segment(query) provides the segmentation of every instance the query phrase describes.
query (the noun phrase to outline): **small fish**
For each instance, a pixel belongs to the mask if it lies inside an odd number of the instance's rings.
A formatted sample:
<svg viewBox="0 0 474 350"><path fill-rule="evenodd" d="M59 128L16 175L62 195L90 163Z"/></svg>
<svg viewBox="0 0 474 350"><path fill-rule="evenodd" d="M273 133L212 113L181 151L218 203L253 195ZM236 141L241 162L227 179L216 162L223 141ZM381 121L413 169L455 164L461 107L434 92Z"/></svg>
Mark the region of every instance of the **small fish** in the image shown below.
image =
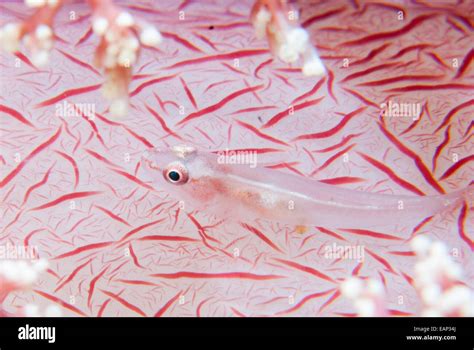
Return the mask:
<svg viewBox="0 0 474 350"><path fill-rule="evenodd" d="M158 190L164 190L176 199L184 201L186 208L203 210L221 219L247 220L266 219L297 227L296 232L305 233L305 227L314 226L367 229L394 224L402 224L408 220L421 220L459 205L469 191L461 190L445 195L421 196L391 195L372 193L342 188L322 183L316 180L260 167L252 168L244 165L226 164L219 162L218 155L211 152L199 151L195 147L183 146L176 146L166 150L150 149L143 157L146 169L152 174L154 183Z"/></svg>

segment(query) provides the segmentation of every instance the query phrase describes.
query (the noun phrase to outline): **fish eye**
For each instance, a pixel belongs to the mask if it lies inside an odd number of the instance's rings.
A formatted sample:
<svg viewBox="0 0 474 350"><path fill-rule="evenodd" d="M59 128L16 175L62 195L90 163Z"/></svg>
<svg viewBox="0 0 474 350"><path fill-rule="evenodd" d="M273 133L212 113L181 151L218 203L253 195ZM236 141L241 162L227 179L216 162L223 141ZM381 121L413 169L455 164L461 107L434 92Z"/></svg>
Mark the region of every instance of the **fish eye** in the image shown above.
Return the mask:
<svg viewBox="0 0 474 350"><path fill-rule="evenodd" d="M170 183L179 185L183 184L187 182L189 178L187 169L186 168L181 162L173 162L166 167L163 172L163 175L166 181L170 182Z"/></svg>
<svg viewBox="0 0 474 350"><path fill-rule="evenodd" d="M180 180L181 176L182 175L178 172L174 170L172 170L168 172L168 179L169 177L170 181L177 182Z"/></svg>

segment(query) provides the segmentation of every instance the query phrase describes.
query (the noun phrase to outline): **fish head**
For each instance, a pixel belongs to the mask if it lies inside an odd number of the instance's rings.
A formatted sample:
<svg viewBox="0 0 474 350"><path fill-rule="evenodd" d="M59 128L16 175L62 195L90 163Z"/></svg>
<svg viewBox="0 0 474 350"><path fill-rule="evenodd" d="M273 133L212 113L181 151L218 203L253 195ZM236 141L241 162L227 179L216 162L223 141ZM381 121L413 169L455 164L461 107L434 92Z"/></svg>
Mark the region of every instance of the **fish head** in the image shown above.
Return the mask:
<svg viewBox="0 0 474 350"><path fill-rule="evenodd" d="M199 151L194 147L185 145L181 145L162 149L156 148L150 149L145 152L142 158L146 171L152 175L153 183L157 190L163 190L178 200L184 200L190 203L192 207L200 208L204 204L213 200L216 194L215 181L220 170L215 158L211 153Z"/></svg>

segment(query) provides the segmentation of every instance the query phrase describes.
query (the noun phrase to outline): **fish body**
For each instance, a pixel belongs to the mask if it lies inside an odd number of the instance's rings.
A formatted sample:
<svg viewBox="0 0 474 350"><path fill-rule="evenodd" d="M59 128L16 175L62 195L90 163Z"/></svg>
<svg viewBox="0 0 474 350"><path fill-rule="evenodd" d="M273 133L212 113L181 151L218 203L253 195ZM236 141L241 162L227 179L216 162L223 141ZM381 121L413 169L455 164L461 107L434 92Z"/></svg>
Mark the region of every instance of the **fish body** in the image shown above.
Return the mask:
<svg viewBox="0 0 474 350"><path fill-rule="evenodd" d="M251 167L247 165L224 164L219 161L219 156L211 152L198 151L191 147L179 146L166 150L151 149L144 158L148 169L155 172L157 181L156 185L158 189L164 189L173 197L184 202L188 208L203 210L223 219L239 218L245 220L266 219L297 227L320 226L335 228L350 228L367 229L395 224L403 224L409 220L421 220L458 205L463 200L466 190L461 190L445 195L420 196L378 194L342 188L301 176L288 174L262 167ZM179 181L173 182L169 177L175 171L181 175Z"/></svg>

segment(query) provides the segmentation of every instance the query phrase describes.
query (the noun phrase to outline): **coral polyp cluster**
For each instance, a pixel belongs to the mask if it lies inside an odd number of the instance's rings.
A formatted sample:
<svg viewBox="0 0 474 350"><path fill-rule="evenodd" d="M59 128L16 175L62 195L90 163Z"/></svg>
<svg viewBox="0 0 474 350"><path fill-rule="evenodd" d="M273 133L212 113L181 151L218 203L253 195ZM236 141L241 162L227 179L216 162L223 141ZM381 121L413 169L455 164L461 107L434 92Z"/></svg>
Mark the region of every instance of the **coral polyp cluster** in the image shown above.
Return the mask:
<svg viewBox="0 0 474 350"><path fill-rule="evenodd" d="M28 290L38 281L40 274L44 273L48 267L48 262L44 259L39 259L30 261L22 260L0 260L0 316L17 316L38 317L42 316L49 317L54 317L61 316L61 309L56 305L49 305L43 310L36 304L30 303L19 309L18 314L11 314L3 309L2 304L10 293Z"/></svg>
<svg viewBox="0 0 474 350"><path fill-rule="evenodd" d="M417 258L414 268L415 275L411 282L417 291L422 307L419 314L424 317L474 317L474 294L471 289L462 282L463 272L460 265L454 262L445 244L440 241L433 241L425 236L421 235L412 239L411 246ZM342 295L352 301L358 316L387 316L391 314L385 302L386 294L383 284L379 281L371 278L365 279L353 276L345 280L340 287Z"/></svg>
<svg viewBox="0 0 474 350"><path fill-rule="evenodd" d="M100 37L100 42L97 48L94 63L98 67L104 69L103 95L111 101L110 112L117 117L124 117L128 111L128 91L131 80L133 65L137 62L141 46L155 47L163 40L159 31L153 26L144 21L135 19L130 13L119 8L110 0L87 0L93 11L92 28L93 32ZM45 67L50 61L50 55L54 45L55 34L53 30L53 20L59 10L64 4L63 0L36 1L32 0L25 2L27 6L35 10L32 16L22 22L5 24L0 30L0 42L2 49L15 54L20 51L22 42L31 55L31 63L37 67Z"/></svg>
<svg viewBox="0 0 474 350"><path fill-rule="evenodd" d="M118 8L110 1L95 1L91 0L90 3L94 12L92 23L93 32L100 37L100 42L96 52L95 61L95 65L103 69L105 74L105 81L102 88L104 96L111 101L110 111L114 116L121 117L125 116L128 111L128 90L131 80L133 65L137 62L141 45L154 47L162 42L162 37L159 31L154 27L144 22L136 20L130 13Z"/></svg>
<svg viewBox="0 0 474 350"><path fill-rule="evenodd" d="M449 316L457 316L470 317L474 316L474 293L462 282L463 274L461 266L453 261L445 244L439 241L434 242L424 236L417 236L412 241L412 247L418 258L418 262L415 267L414 285L420 295L423 305L423 309L422 316L430 316L434 317Z"/></svg>
<svg viewBox="0 0 474 350"><path fill-rule="evenodd" d="M352 301L358 316L367 317L385 316L389 315L385 301L386 296L383 285L380 281L373 279L369 279L365 280L357 277L351 277L341 284L341 289L342 295Z"/></svg>
<svg viewBox="0 0 474 350"><path fill-rule="evenodd" d="M14 53L20 50L22 42L29 52L30 51L32 56L31 60L33 64L39 67L44 66L49 62L50 53L53 47L54 33L52 28L55 15L62 5L62 0L36 1L24 1L28 7L35 9L34 13L28 20L18 23L8 23L0 28L0 45L6 51Z"/></svg>
<svg viewBox="0 0 474 350"><path fill-rule="evenodd" d="M309 33L297 23L298 13L287 6L286 1L276 0L258 0L252 9L251 14L251 20L255 28L256 34L259 39L267 37L271 49L278 58L287 63L293 63L302 58L303 62L302 73L307 76L317 76L325 74L325 68L317 53L316 49L311 45Z"/></svg>

